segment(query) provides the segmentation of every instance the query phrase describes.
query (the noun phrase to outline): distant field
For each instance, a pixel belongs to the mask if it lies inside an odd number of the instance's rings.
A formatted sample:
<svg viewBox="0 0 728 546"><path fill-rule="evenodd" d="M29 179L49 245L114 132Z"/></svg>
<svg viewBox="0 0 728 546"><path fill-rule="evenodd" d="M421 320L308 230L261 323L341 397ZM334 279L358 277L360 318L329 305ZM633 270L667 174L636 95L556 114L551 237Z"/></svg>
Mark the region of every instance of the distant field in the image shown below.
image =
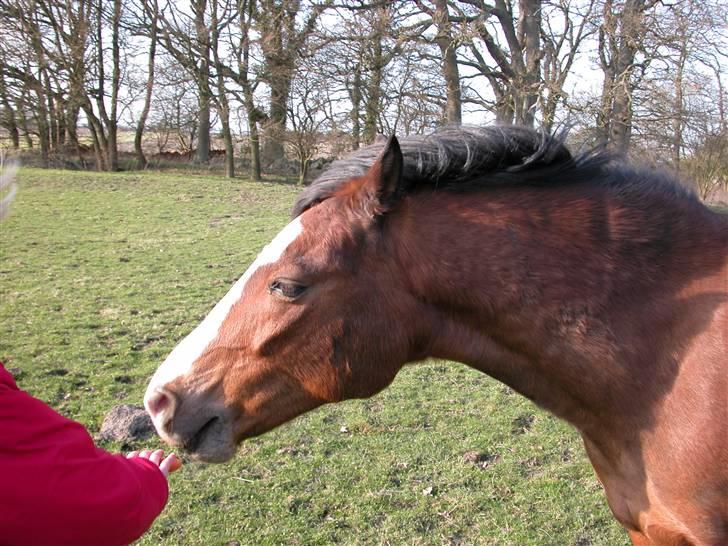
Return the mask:
<svg viewBox="0 0 728 546"><path fill-rule="evenodd" d="M626 535L614 521L576 433L506 387L459 364L432 362L403 370L392 387L373 399L323 407L265 436L245 442L234 462L219 467L189 462L172 478L170 503L140 544L322 545L326 544L457 545L627 545ZM119 403L140 404L147 379L178 340L191 330L284 224L297 191L293 186L198 176L146 173L108 174L23 169L12 216L0 225L0 358L10 367L20 368L19 385L97 433L106 410ZM104 445L113 451L143 446Z"/></svg>

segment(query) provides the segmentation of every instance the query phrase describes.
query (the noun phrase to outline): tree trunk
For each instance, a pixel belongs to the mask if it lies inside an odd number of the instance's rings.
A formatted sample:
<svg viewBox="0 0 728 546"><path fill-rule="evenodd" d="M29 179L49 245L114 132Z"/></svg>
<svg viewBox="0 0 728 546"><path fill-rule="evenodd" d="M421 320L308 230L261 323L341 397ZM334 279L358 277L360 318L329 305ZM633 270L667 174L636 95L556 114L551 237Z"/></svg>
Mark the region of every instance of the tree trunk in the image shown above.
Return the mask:
<svg viewBox="0 0 728 546"><path fill-rule="evenodd" d="M205 163L209 161L210 141L210 121L212 94L210 87L210 54L209 31L204 19L207 0L193 0L192 4L193 8L196 33L200 54L199 68L196 75L197 83L199 90L199 107L198 140L196 162Z"/></svg>
<svg viewBox="0 0 728 546"><path fill-rule="evenodd" d="M534 119L534 107L538 100L541 80L540 65L541 0L519 0L519 10L516 27L514 23L516 17L512 2L505 0L494 0L495 10L482 6L483 18L475 23L475 27L489 54L495 62L498 68L497 73L485 60L476 47L470 47L477 60L477 67L489 82L496 99L495 110L498 122L503 124L516 123L533 127ZM497 33L504 37L500 39L485 22L491 15L498 19ZM500 45L502 39L507 45L507 50Z"/></svg>
<svg viewBox="0 0 728 546"><path fill-rule="evenodd" d="M39 137L39 142L41 151L42 165L46 168L49 164L50 144L50 140L48 120L48 98L43 83L43 77L46 67L47 61L38 24L35 18L39 17L37 13L26 14L30 19L24 20L25 30L29 34L30 42L38 64L38 71L37 76L32 77L32 81L28 82L35 95L36 101L36 110L35 115ZM30 68L28 72L30 75Z"/></svg>
<svg viewBox="0 0 728 546"><path fill-rule="evenodd" d="M682 58L678 66L674 82L675 86L675 92L673 122L673 135L672 152L674 168L679 171L680 167L681 153L683 138L683 114L684 110L683 89L683 78L684 62Z"/></svg>
<svg viewBox="0 0 728 546"><path fill-rule="evenodd" d="M68 33L57 31L58 40L63 40L67 54L63 56L63 63L68 75L68 96L64 103L64 111L65 123L68 139L67 149L75 150L81 164L85 163L78 136L78 120L80 111L84 104L90 104L89 92L85 87L87 76L87 54L89 46L89 34L93 26L91 21L95 7L93 0L85 0L73 3L76 9L71 8L71 4L67 4L65 10L68 19L74 21Z"/></svg>
<svg viewBox="0 0 728 546"><path fill-rule="evenodd" d="M56 101L56 110L57 120L56 124L57 132L57 140L60 147L65 148L67 140L67 130L65 114L65 101L59 96Z"/></svg>
<svg viewBox="0 0 728 546"><path fill-rule="evenodd" d="M72 84L69 98L65 105L65 124L67 129L68 139L68 147L76 152L76 154L81 164L84 164L83 155L78 136L78 122L80 107L79 108L80 101L77 100L77 95L74 95L73 85Z"/></svg>
<svg viewBox="0 0 728 546"><path fill-rule="evenodd" d="M610 131L610 141L618 150L628 150L631 138L631 124L632 114L630 102L631 100L631 94L624 86L624 81L616 86L612 108Z"/></svg>
<svg viewBox="0 0 728 546"><path fill-rule="evenodd" d="M107 140L108 170L113 171L119 171L118 158L117 133L116 123L114 123L108 130Z"/></svg>
<svg viewBox="0 0 728 546"><path fill-rule="evenodd" d="M240 72L241 76L241 85L243 89L245 109L248 122L249 134L249 140L251 159L250 172L251 178L255 181L259 181L262 179L261 168L261 152L258 125L258 121L261 116L259 110L255 107L253 90L248 78L248 67L247 60L248 52L247 49L243 52L246 59ZM247 48L247 44L243 46Z"/></svg>
<svg viewBox="0 0 728 546"><path fill-rule="evenodd" d="M551 134L555 120L556 113L561 96L561 95L551 91L543 104L542 113L543 118L542 123L544 133Z"/></svg>
<svg viewBox="0 0 728 546"><path fill-rule="evenodd" d="M14 113L10 110L6 112L6 118L4 122L4 125L10 137L13 149L18 150L20 146L20 137L19 132L15 118Z"/></svg>
<svg viewBox="0 0 728 546"><path fill-rule="evenodd" d="M447 0L434 0L435 8L434 17L437 28L437 33L435 40L440 50L442 57L442 71L446 86L446 100L445 117L448 123L455 124L460 124L462 120L462 103L459 70L456 46L452 36Z"/></svg>
<svg viewBox="0 0 728 546"><path fill-rule="evenodd" d="M266 66L266 81L270 89L269 116L265 131L265 139L262 152L263 165L269 166L285 156L282 140L286 129L287 106L290 90L290 86L293 66L289 57L294 53L288 50L284 35L287 24L285 10L287 6L272 1L261 7L271 11L265 15L270 19L261 22L263 50Z"/></svg>
<svg viewBox="0 0 728 546"><path fill-rule="evenodd" d="M11 139L13 150L19 150L20 145L19 132L16 124L15 123L14 119L9 121L8 130Z"/></svg>
<svg viewBox="0 0 728 546"><path fill-rule="evenodd" d="M78 130L78 125L79 107L72 105L70 101L66 103L65 116L65 124L67 132L69 145L75 149L79 149Z"/></svg>
<svg viewBox="0 0 728 546"><path fill-rule="evenodd" d="M364 143L371 144L376 138L381 105L381 86L384 64L382 40L382 31L381 27L384 23L385 8L379 8L380 12L380 18L378 22L378 27L371 43L372 52L371 61L371 78L367 86L368 95L365 106L365 114L363 136Z"/></svg>
<svg viewBox="0 0 728 546"><path fill-rule="evenodd" d="M229 104L223 71L224 67L220 60L218 48L219 48L219 42L220 24L218 20L217 5L217 0L213 0L212 5L212 13L210 25L210 48L212 52L216 76L217 90L216 100L221 123L225 150L225 169L227 178L234 178L235 174L234 152L233 139L230 125Z"/></svg>
<svg viewBox="0 0 728 546"><path fill-rule="evenodd" d="M26 145L29 149L33 149L34 145L29 128L26 114L27 98L28 90L26 86L24 86L19 103L18 115L19 117L19 123Z"/></svg>
<svg viewBox="0 0 728 546"><path fill-rule="evenodd" d="M98 145L100 148L99 152L103 158L97 154L97 167L107 170L118 170L118 161L116 147L116 100L118 92L118 24L112 31L112 57L113 55L111 114L107 112L105 101L106 91L106 77L105 73L103 40L104 34L103 0L99 0L95 6L96 12L96 50L97 82L98 88L95 94L97 108L99 113L97 118L93 112L90 102L83 108L94 136L94 146ZM120 4L120 0L114 0L114 19L116 19L116 9Z"/></svg>
<svg viewBox="0 0 728 546"><path fill-rule="evenodd" d="M674 80L675 94L673 110L673 136L672 148L673 164L676 170L680 170L681 153L683 142L684 118L684 88L683 77L688 55L688 41L687 30L685 26L687 22L680 18L678 31L679 33L679 54L677 62L676 73Z"/></svg>
<svg viewBox="0 0 728 546"><path fill-rule="evenodd" d="M143 151L142 142L147 118L150 110L155 78L155 66L157 39L157 22L158 6L156 0L152 0L153 3L149 12L151 19L149 26L150 32L150 47L148 57L148 74L146 86L144 103L136 129L135 133L134 146L135 154L137 158L137 168L142 169L146 168L147 164L147 160ZM145 1L144 5L145 11L149 6Z"/></svg>
<svg viewBox="0 0 728 546"><path fill-rule="evenodd" d="M302 155L299 160L299 180L298 182L301 187L305 184L305 180L308 172L309 158Z"/></svg>
<svg viewBox="0 0 728 546"><path fill-rule="evenodd" d="M97 170L102 171L108 170L107 158L108 158L107 152L108 146L102 122L94 113L90 100L87 100L83 107L83 109L89 124L89 129L91 133L95 156Z"/></svg>
<svg viewBox="0 0 728 546"><path fill-rule="evenodd" d="M1 122L8 132L14 149L19 149L20 137L14 109L11 104L8 96L4 78L0 77L0 100L4 109L5 119Z"/></svg>
<svg viewBox="0 0 728 546"><path fill-rule="evenodd" d="M49 166L50 148L50 144L48 120L48 114L46 98L41 83L37 82L35 93L36 94L38 111L35 115L37 125L42 164L44 168Z"/></svg>
<svg viewBox="0 0 728 546"><path fill-rule="evenodd" d="M206 163L209 161L210 139L210 130L211 126L210 122L211 112L210 106L211 98L210 94L204 89L200 89L198 124L197 147L195 161L199 163Z"/></svg>
<svg viewBox="0 0 728 546"><path fill-rule="evenodd" d="M633 79L635 57L642 34L645 5L645 0L626 0L621 13L614 14L612 0L607 0L604 5L604 22L600 31L599 53L603 70L605 75L602 98L602 109L599 125L611 145L620 150L628 150L630 142L632 123L632 97L635 85Z"/></svg>
<svg viewBox="0 0 728 546"><path fill-rule="evenodd" d="M358 64L354 70L354 76L350 92L350 96L352 104L351 112L352 128L352 149L355 150L359 149L361 141L361 113L362 87L361 68Z"/></svg>
<svg viewBox="0 0 728 546"><path fill-rule="evenodd" d="M105 149L101 143L101 139L99 137L99 131L97 130L98 124L89 123L89 129L91 136L97 171L106 171L106 160Z"/></svg>
<svg viewBox="0 0 728 546"><path fill-rule="evenodd" d="M725 98L725 94L720 69L712 66L714 72L718 93L718 103L719 125L720 131L724 133L728 133L728 119L726 115Z"/></svg>
<svg viewBox="0 0 728 546"><path fill-rule="evenodd" d="M514 123L515 110L514 107L514 100L512 95L509 91L510 88L505 86L494 77L489 77L490 83L496 99L495 110L496 118L496 122L501 125L509 125Z"/></svg>
<svg viewBox="0 0 728 546"><path fill-rule="evenodd" d="M270 89L270 100L269 117L262 154L264 165L269 165L284 157L284 149L282 140L286 131L287 111L292 79L296 64L296 60L303 50L307 38L314 29L319 12L319 5L309 12L301 29L296 29L296 20L301 11L301 2L297 0L260 0L258 8L253 14L257 19L261 37L260 42L265 62L263 77Z"/></svg>
<svg viewBox="0 0 728 546"><path fill-rule="evenodd" d="M250 177L255 181L261 180L261 159L258 121L263 117L255 106L253 85L251 84L249 72L250 36L250 26L255 10L255 0L248 0L239 5L239 22L241 34L240 47L237 51L238 69L237 80L243 91L243 101L245 108L249 132L250 158Z"/></svg>
<svg viewBox="0 0 728 546"><path fill-rule="evenodd" d="M235 178L235 163L233 138L229 121L229 107L225 98L225 106L221 105L220 114L222 124L225 152L225 167L226 177L231 178Z"/></svg>
<svg viewBox="0 0 728 546"><path fill-rule="evenodd" d="M118 126L118 98L121 78L120 65L120 51L119 36L122 4L121 0L114 0L114 9L112 21L112 88L110 100L110 114L108 122L108 166L111 171L119 171L117 138Z"/></svg>
<svg viewBox="0 0 728 546"><path fill-rule="evenodd" d="M609 38L605 33L603 29L599 30L599 50L600 62L603 73L603 79L600 106L596 121L597 143L601 145L605 145L609 142L613 96L613 92L615 80L614 70L612 64L607 57L607 42ZM610 1L605 6L605 15L607 11L607 6L612 6Z"/></svg>
<svg viewBox="0 0 728 546"><path fill-rule="evenodd" d="M48 122L49 147L54 153L58 152L59 147L58 134L58 116L56 112L56 104L54 98L54 92L47 71L43 70L39 79L45 87L44 93L47 101Z"/></svg>
<svg viewBox="0 0 728 546"><path fill-rule="evenodd" d="M287 105L290 92L290 85L291 83L289 75L282 74L274 79L273 87L271 87L270 110L269 121L266 127L266 137L264 143L262 154L264 164L269 166L279 160L285 158L285 152L283 144L283 139L286 129Z"/></svg>
<svg viewBox="0 0 728 546"><path fill-rule="evenodd" d="M251 178L255 181L259 181L262 179L261 172L261 165L259 133L256 121L249 119L249 136L250 142L251 164Z"/></svg>
<svg viewBox="0 0 728 546"><path fill-rule="evenodd" d="M531 127L535 124L535 106L538 100L541 77L540 69L541 49L540 37L541 29L541 0L520 0L520 6L519 29L522 36L522 46L524 50L524 60L525 64L523 73L521 77L522 81L518 94L520 99L517 104L516 115L516 123Z"/></svg>

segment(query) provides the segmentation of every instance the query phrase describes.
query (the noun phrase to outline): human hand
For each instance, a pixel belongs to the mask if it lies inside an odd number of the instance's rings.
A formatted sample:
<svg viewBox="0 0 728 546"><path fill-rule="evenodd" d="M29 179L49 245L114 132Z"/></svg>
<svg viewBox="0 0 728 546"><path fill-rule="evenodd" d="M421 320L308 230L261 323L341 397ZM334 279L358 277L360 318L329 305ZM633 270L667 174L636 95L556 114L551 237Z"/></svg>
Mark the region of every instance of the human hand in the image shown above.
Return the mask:
<svg viewBox="0 0 728 546"><path fill-rule="evenodd" d="M160 470L167 479L169 474L181 468L183 462L173 453L169 454L165 459L163 449L153 450L146 449L141 451L134 451L126 455L126 458L130 459L136 457L143 458L148 460L159 466Z"/></svg>

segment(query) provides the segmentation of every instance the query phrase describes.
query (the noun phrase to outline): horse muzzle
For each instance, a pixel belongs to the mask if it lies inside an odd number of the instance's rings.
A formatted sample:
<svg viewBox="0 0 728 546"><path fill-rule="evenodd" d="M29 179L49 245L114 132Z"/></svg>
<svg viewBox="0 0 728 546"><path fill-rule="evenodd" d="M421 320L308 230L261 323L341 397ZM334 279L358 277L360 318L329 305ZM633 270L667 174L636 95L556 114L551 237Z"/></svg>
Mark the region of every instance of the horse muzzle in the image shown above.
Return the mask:
<svg viewBox="0 0 728 546"><path fill-rule="evenodd" d="M185 451L195 459L205 462L216 463L224 462L232 458L236 451L231 417L225 409L206 403L197 396L190 395L183 398L166 388L157 387L145 394L144 404L160 437L169 444Z"/></svg>

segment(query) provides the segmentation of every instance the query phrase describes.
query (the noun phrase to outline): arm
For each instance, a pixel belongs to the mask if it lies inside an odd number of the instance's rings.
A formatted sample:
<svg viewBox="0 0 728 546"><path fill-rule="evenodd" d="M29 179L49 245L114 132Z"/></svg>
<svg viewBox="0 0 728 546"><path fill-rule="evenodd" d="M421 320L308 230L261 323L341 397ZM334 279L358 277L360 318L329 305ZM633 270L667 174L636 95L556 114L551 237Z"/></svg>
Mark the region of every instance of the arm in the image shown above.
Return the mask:
<svg viewBox="0 0 728 546"><path fill-rule="evenodd" d="M168 494L167 480L156 462L140 457L126 458L120 455L113 455L95 447L92 439L83 426L59 415L44 403L17 389L9 375L0 365L0 526L3 544L28 544L119 545L128 544L143 534L165 506Z"/></svg>

